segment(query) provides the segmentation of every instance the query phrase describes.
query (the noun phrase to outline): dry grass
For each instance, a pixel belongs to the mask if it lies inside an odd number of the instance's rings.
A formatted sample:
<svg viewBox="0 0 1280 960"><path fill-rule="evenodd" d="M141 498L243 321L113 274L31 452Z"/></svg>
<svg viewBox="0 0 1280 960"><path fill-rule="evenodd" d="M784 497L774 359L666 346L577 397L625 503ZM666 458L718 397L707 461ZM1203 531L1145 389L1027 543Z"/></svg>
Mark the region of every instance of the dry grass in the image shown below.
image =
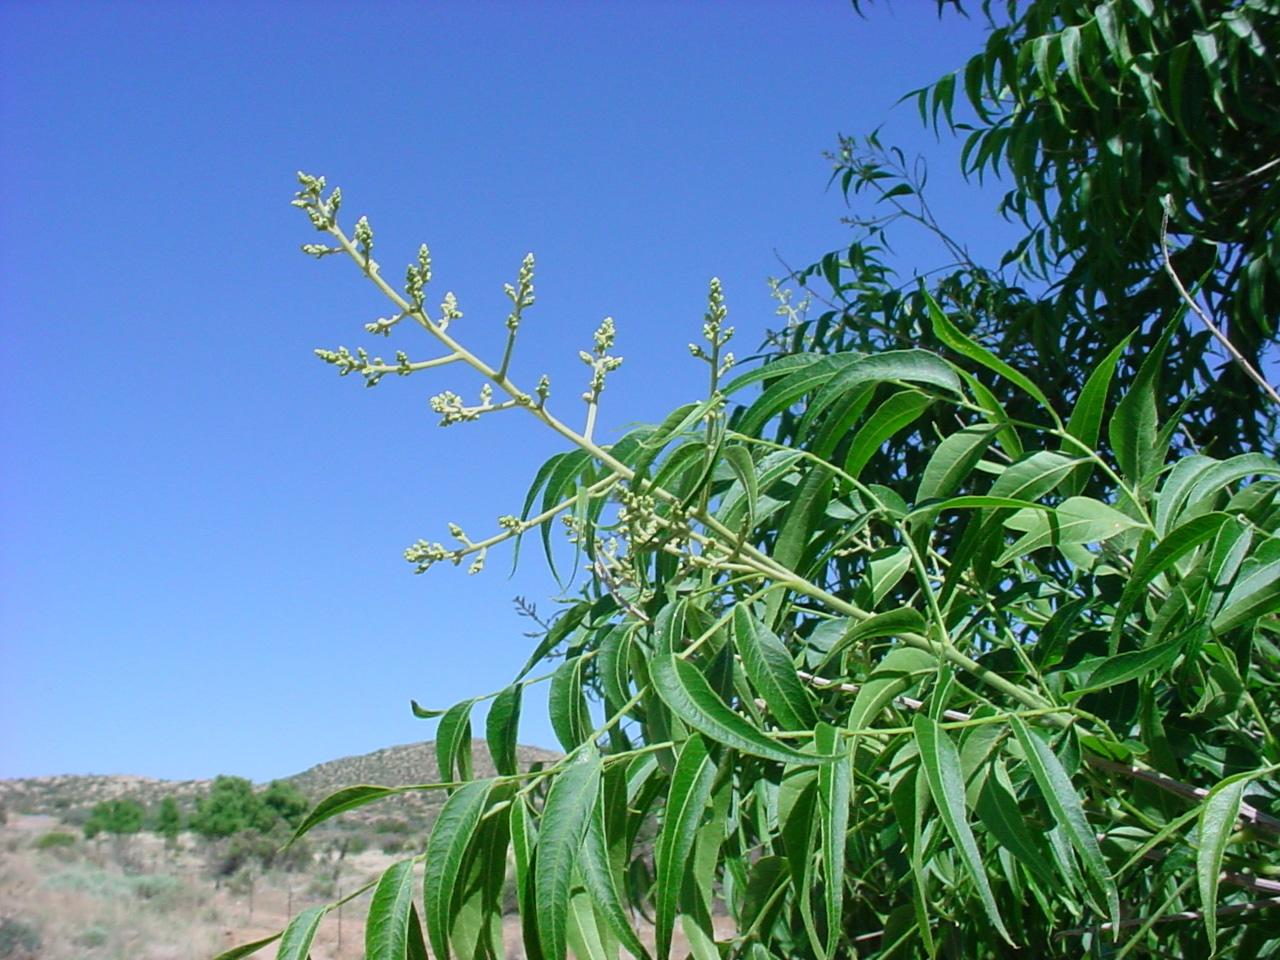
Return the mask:
<svg viewBox="0 0 1280 960"><path fill-rule="evenodd" d="M0 935L0 957L10 960L191 960L214 955L225 948L279 931L293 912L328 900L309 891L318 872L332 876L333 864L318 864L310 874L267 873L253 877L242 876L218 885L207 874L203 858L190 846L176 853L166 851L161 839L143 833L119 843L78 841L74 846L37 851L34 841L58 824L48 816L16 816L0 829L0 918L8 921L10 930L32 931L39 938L40 948L34 954L17 945L16 934L7 938L15 944L6 958L5 936ZM363 916L368 902L355 901L333 916L323 929L312 954L314 960L358 960L363 954ZM338 889L347 891L376 876L395 858L371 851L343 860L338 875ZM274 946L259 952L261 957L274 957Z"/></svg>

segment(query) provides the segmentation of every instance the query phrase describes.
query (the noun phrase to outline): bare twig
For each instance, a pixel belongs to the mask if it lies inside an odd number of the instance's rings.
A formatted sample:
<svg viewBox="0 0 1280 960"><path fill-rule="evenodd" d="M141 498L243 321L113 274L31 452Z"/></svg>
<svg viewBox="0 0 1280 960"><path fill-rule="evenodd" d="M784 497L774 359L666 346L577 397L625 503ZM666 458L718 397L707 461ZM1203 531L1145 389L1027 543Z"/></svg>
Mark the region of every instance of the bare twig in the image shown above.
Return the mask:
<svg viewBox="0 0 1280 960"><path fill-rule="evenodd" d="M1167 240L1168 222L1169 216L1167 208L1162 215L1161 240L1161 249L1165 270L1172 280L1179 294L1184 301L1199 318L1212 335L1222 346L1231 358L1266 394L1273 403L1280 405L1280 395L1228 338L1213 322L1188 291L1177 274L1172 264Z"/></svg>
<svg viewBox="0 0 1280 960"><path fill-rule="evenodd" d="M1082 927L1061 931L1055 934L1056 939L1141 926L1148 922L1148 918L1134 917L1115 924L1108 922L1092 927ZM1280 897L1276 897L1225 906L1216 910L1216 915L1220 917L1239 913L1248 912L1280 906ZM1207 914L1202 911L1185 911L1160 917L1156 923L1202 921Z"/></svg>
<svg viewBox="0 0 1280 960"><path fill-rule="evenodd" d="M1159 772L1090 755L1086 759L1090 766L1102 771L1146 782L1166 791L1201 803L1208 795L1208 790L1184 783ZM1249 804L1242 802L1238 814L1239 819L1254 827L1271 833L1280 834L1280 820L1261 811Z"/></svg>

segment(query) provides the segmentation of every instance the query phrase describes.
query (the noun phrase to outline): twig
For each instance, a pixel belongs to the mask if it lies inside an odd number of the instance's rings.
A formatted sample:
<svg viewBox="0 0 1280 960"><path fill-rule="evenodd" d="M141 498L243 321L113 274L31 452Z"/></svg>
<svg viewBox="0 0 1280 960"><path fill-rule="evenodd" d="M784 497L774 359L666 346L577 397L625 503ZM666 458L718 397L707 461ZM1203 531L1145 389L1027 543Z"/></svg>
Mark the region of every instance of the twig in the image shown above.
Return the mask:
<svg viewBox="0 0 1280 960"><path fill-rule="evenodd" d="M1142 780L1168 792L1201 802L1208 796L1208 790L1178 781L1162 773L1089 755L1086 759L1089 765L1099 770L1134 779ZM1238 817L1250 825L1268 832L1280 834L1280 820L1261 811L1249 804L1241 802Z"/></svg>
<svg viewBox="0 0 1280 960"><path fill-rule="evenodd" d="M1135 927L1147 923L1147 918L1136 917L1121 921L1118 925L1110 922L1091 927L1082 927L1061 931L1055 934L1056 939ZM1280 897L1276 897L1225 906L1214 911L1218 917L1280 906ZM1203 920L1207 914L1203 911L1185 911L1160 917L1156 923L1181 922Z"/></svg>
<svg viewBox="0 0 1280 960"><path fill-rule="evenodd" d="M1163 214L1160 240L1162 256L1166 273L1170 276L1180 296L1199 318L1208 330L1227 352L1231 358L1266 394L1273 403L1280 405L1280 395L1249 361L1220 330L1190 294L1178 276L1172 264L1167 239L1169 213L1167 207Z"/></svg>

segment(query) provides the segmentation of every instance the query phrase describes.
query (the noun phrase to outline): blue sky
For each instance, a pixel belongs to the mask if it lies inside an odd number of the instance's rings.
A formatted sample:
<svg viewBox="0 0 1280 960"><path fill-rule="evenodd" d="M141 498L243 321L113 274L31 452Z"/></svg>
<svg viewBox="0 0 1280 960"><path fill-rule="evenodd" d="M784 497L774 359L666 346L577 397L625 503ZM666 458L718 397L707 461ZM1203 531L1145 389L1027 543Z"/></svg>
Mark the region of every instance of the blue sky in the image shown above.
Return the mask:
<svg viewBox="0 0 1280 960"><path fill-rule="evenodd" d="M458 333L482 353L502 342L503 286L529 249L538 255L537 304L526 317L516 371L528 381L548 371L558 415L578 419L584 369L576 358L604 314L615 316L625 363L607 387L599 434L605 439L697 396L704 373L688 357L712 275L722 277L742 355L775 319L764 279L847 242L842 198L825 190L834 138L885 124L889 140L931 154L936 212L979 249L993 241L995 197L963 186L954 173L954 144L937 145L899 96L959 65L981 39L981 24L935 15L932 0L904 0L859 19L842 0L714 3L1 3L0 308L8 361L0 390L4 483L0 522L0 776L96 772L187 778L227 772L267 780L334 757L433 736L433 725L410 717L408 699L440 707L505 685L529 650L511 598L524 594L549 612L555 588L532 549L513 578L503 554L478 578L448 567L416 578L400 552L417 537L444 539L448 520L480 533L518 505L537 465L560 447L515 413L440 431L425 400L446 387L471 397L479 386L454 367L366 390L313 359L312 348L367 343L360 326L386 311L350 264L301 256L314 234L289 201L299 167L343 186L346 213L370 216L389 276L426 240L436 260L434 295L454 289L466 314ZM522 740L555 743L536 696L527 703ZM428 346L406 330L382 348L421 356ZM937 250L905 245L904 264L936 264Z"/></svg>

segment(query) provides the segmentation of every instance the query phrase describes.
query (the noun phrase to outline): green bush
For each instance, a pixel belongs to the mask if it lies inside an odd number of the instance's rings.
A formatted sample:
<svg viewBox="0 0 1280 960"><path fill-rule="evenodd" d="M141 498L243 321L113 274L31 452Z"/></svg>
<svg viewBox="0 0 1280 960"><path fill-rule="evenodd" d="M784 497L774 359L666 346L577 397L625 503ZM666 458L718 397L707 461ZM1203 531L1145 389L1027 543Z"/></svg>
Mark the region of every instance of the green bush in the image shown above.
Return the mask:
<svg viewBox="0 0 1280 960"><path fill-rule="evenodd" d="M86 838L92 838L103 832L119 835L134 834L141 830L145 816L145 810L141 803L128 799L118 799L97 803L82 828Z"/></svg>
<svg viewBox="0 0 1280 960"><path fill-rule="evenodd" d="M43 851L53 849L73 847L77 841L75 835L62 831L50 831L37 838L34 845L35 849Z"/></svg>
<svg viewBox="0 0 1280 960"><path fill-rule="evenodd" d="M28 922L12 917L0 917L0 958L7 960L36 960L42 945L42 939L37 928Z"/></svg>
<svg viewBox="0 0 1280 960"><path fill-rule="evenodd" d="M93 949L106 945L110 939L110 930L102 925L95 924L88 927L76 936L75 941L76 945L88 949Z"/></svg>

